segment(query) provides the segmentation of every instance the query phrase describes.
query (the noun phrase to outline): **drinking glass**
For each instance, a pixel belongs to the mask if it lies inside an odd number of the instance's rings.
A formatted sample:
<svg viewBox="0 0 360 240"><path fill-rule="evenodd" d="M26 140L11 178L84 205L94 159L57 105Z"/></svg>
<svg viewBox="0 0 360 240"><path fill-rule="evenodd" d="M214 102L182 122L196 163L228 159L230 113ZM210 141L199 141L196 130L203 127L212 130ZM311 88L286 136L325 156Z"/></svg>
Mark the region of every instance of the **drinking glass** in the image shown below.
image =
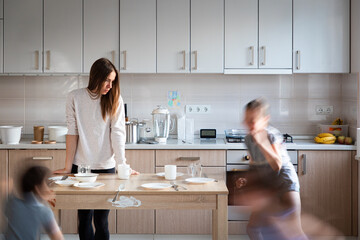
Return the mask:
<svg viewBox="0 0 360 240"><path fill-rule="evenodd" d="M79 164L78 167L78 173L90 173L91 171L90 165L84 164Z"/></svg>
<svg viewBox="0 0 360 240"><path fill-rule="evenodd" d="M202 173L202 165L199 163L193 163L189 165L187 169L188 170L188 174L192 177L201 177Z"/></svg>

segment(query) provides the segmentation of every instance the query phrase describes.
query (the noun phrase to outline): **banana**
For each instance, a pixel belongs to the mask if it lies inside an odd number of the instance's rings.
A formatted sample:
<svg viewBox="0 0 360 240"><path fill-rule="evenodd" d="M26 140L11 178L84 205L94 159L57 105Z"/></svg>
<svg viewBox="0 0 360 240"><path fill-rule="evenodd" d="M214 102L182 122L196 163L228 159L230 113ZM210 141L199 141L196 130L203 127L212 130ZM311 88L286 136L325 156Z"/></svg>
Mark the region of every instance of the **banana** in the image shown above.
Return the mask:
<svg viewBox="0 0 360 240"><path fill-rule="evenodd" d="M336 137L334 136L330 137L324 137L320 138L322 139L322 142L333 141L337 140L336 139Z"/></svg>
<svg viewBox="0 0 360 240"><path fill-rule="evenodd" d="M333 135L329 133L323 133L319 134L316 138L315 136L314 140L317 144L318 143L327 144L331 144L335 143L336 139L337 138Z"/></svg>
<svg viewBox="0 0 360 240"><path fill-rule="evenodd" d="M320 135L319 133L317 137L321 138L326 137L335 137L333 134L329 133L320 133Z"/></svg>
<svg viewBox="0 0 360 240"><path fill-rule="evenodd" d="M343 120L342 120L339 118L335 119L332 123L332 125L342 125L343 124Z"/></svg>

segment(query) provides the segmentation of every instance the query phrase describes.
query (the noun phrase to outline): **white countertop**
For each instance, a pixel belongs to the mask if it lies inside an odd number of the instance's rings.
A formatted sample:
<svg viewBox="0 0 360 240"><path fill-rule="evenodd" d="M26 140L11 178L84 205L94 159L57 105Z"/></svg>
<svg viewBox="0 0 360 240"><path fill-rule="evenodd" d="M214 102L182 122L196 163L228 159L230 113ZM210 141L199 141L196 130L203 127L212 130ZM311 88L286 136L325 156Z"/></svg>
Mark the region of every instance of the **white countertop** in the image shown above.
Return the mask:
<svg viewBox="0 0 360 240"><path fill-rule="evenodd" d="M180 140L176 139L168 139L167 144L126 144L126 149L193 149L205 149L212 150L210 149L239 150L246 149L245 143L225 143L224 138L219 138L211 140L204 140L196 138L193 143L184 143ZM286 145L288 150L356 150L356 145L330 144L316 144L313 140L294 140L294 143L287 143ZM19 144L13 145L0 144L0 149L66 149L65 143L47 144L31 144L31 140L23 139L25 140L21 140Z"/></svg>

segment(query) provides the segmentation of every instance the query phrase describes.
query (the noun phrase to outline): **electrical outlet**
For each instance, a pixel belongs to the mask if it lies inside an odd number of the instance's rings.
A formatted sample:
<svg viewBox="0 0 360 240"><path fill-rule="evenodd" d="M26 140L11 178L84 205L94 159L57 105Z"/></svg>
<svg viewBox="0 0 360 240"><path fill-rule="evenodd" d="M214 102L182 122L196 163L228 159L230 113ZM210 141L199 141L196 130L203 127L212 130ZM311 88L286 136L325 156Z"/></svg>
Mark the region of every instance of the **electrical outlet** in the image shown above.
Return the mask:
<svg viewBox="0 0 360 240"><path fill-rule="evenodd" d="M210 113L211 109L211 106L209 105L186 105L186 113L189 114L189 113L196 114L203 114Z"/></svg>
<svg viewBox="0 0 360 240"><path fill-rule="evenodd" d="M325 105L317 105L315 109L316 115L329 115L333 114L333 106Z"/></svg>

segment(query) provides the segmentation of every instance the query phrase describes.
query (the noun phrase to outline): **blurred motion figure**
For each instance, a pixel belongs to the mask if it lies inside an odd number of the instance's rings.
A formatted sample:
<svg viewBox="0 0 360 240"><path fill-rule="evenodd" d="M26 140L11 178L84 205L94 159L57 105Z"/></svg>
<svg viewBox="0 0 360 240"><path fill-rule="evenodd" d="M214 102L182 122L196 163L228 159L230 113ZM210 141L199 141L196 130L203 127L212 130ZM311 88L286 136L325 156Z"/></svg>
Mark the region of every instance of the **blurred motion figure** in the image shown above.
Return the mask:
<svg viewBox="0 0 360 240"><path fill-rule="evenodd" d="M252 207L252 211L247 228L247 232L251 240L266 239L270 239L279 240L284 239L301 240L308 239L303 232L300 219L301 205L299 191L299 181L295 169L291 162L285 146L283 143L283 136L278 130L268 125L270 118L268 111L268 105L263 99L259 98L248 103L245 108L245 116L244 123L249 131L245 139L245 143L251 156L250 163L250 168L246 178L239 178L236 182L236 186L243 189L243 202Z"/></svg>
<svg viewBox="0 0 360 240"><path fill-rule="evenodd" d="M5 240L33 240L40 239L41 230L44 230L52 240L60 240L64 239L53 213L48 204L49 202L54 204L54 196L53 192L49 187L48 177L50 177L51 172L48 168L40 166L33 166L27 169L21 178L20 185L21 198L16 197L11 193L5 209L5 215L7 219L8 225L5 235Z"/></svg>

